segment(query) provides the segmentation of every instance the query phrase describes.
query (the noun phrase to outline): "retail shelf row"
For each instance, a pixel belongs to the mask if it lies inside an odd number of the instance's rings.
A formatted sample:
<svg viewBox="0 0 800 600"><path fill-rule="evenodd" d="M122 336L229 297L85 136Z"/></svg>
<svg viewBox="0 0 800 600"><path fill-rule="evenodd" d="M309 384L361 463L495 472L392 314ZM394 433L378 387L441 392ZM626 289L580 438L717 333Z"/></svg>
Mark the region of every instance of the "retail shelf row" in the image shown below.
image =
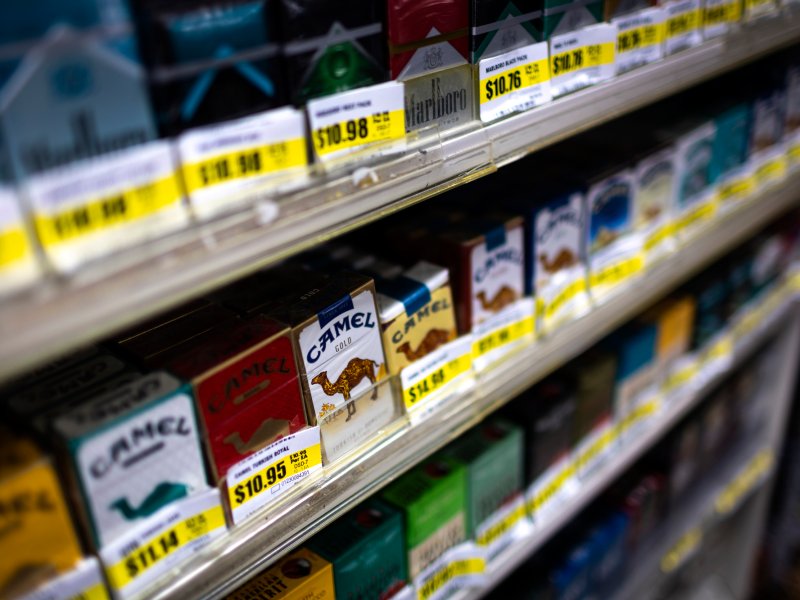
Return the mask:
<svg viewBox="0 0 800 600"><path fill-rule="evenodd" d="M337 517L388 483L410 467L442 447L527 388L584 351L715 259L796 204L800 175L793 175L784 184L765 192L736 209L722 215L674 254L630 282L637 292L621 289L619 295L596 307L586 316L559 329L555 334L527 345L478 377L473 385L432 412L428 417L413 424L405 420L378 433L380 440L363 453L349 455L327 466L323 476L287 493L270 507L234 529L146 591L145 596L155 598L218 597L314 534ZM665 431L680 415L676 413L632 447L629 462ZM620 468L616 459L609 471L576 500L576 507L586 504ZM554 533L559 525L543 529L532 548Z"/></svg>
<svg viewBox="0 0 800 600"><path fill-rule="evenodd" d="M244 209L126 253L93 262L69 278L51 275L28 291L0 303L0 335L8 342L0 346L0 379L86 343L100 339L136 321L280 260L284 257L488 173L524 155L677 92L795 42L800 36L800 16L788 9L777 16L745 24L732 33L540 107L485 126L478 123L442 135L435 133L410 140L402 153L387 154L377 162L355 169L351 165L315 179L312 186L275 197L274 191L256 189Z"/></svg>

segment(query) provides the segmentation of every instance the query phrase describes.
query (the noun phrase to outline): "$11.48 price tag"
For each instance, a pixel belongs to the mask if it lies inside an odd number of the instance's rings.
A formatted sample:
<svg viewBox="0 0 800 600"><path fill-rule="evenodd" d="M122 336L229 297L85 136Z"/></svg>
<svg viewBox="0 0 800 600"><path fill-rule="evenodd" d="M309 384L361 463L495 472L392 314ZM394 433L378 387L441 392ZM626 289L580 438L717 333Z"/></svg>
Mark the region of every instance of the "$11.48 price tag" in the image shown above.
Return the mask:
<svg viewBox="0 0 800 600"><path fill-rule="evenodd" d="M482 60L479 66L480 119L485 122L491 121L512 113L526 110L551 100L550 80L547 45L543 42L514 50L501 55Z"/></svg>
<svg viewBox="0 0 800 600"><path fill-rule="evenodd" d="M141 590L159 577L170 568L225 531L225 520L218 489L211 489L188 497L165 507L123 536L101 550L100 557L104 564L109 583L119 596L127 597Z"/></svg>
<svg viewBox="0 0 800 600"><path fill-rule="evenodd" d="M388 82L309 101L308 110L313 145L316 155L323 160L353 152L375 142L387 142L404 139L405 133L405 119L403 83Z"/></svg>
<svg viewBox="0 0 800 600"><path fill-rule="evenodd" d="M553 36L550 41L551 84L553 96L559 96L613 78L616 71L615 63L617 36L617 26L612 24L598 24L577 31Z"/></svg>
<svg viewBox="0 0 800 600"><path fill-rule="evenodd" d="M319 427L310 427L281 439L251 455L228 471L227 480L228 496L233 521L236 525L257 510L272 501L297 482L302 480L321 467L321 455Z"/></svg>

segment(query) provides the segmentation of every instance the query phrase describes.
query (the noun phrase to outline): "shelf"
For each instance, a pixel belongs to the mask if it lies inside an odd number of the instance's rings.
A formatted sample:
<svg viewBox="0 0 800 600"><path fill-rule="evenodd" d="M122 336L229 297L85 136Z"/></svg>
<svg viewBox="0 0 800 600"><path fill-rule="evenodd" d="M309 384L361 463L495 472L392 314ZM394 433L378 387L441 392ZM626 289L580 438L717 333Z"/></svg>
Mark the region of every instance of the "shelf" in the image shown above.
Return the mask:
<svg viewBox="0 0 800 600"><path fill-rule="evenodd" d="M354 174L348 171L317 178L312 187L277 197L268 190L255 190L245 210L195 226L182 233L88 266L72 278L48 277L30 291L5 300L0 305L0 334L6 342L0 346L0 380L88 342L93 342L150 315L236 279L311 246L488 173L531 152L670 95L788 45L800 38L800 17L792 11L741 26L739 30L624 75L616 79L487 126L474 123L464 129L411 141L403 155L387 157Z"/></svg>
<svg viewBox="0 0 800 600"><path fill-rule="evenodd" d="M287 494L266 512L234 529L229 535L211 545L148 590L142 597L154 598L217 597L234 588L237 583L271 563L430 454L441 448L511 399L600 340L708 264L797 203L800 175L794 175L781 186L759 195L737 209L721 216L710 226L672 256L631 281L636 290L636 295L624 292L592 310L588 315L558 330L557 334L525 347L481 376L469 390L440 408L427 420L412 426L404 422L382 433L381 441L367 452L326 467L325 477ZM598 481L595 493L603 486Z"/></svg>

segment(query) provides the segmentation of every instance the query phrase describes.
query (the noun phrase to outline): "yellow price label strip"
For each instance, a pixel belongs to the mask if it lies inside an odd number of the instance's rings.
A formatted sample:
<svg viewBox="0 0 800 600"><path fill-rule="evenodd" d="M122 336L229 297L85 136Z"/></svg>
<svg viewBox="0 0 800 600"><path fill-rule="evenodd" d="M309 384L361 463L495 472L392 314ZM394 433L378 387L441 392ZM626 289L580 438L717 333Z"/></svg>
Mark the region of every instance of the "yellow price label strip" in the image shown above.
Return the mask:
<svg viewBox="0 0 800 600"><path fill-rule="evenodd" d="M71 598L70 600L107 600L109 597L106 587L102 582L94 584Z"/></svg>
<svg viewBox="0 0 800 600"><path fill-rule="evenodd" d="M766 183L781 179L786 176L787 166L787 161L785 156L780 156L769 161L758 167L756 171L756 177L759 183Z"/></svg>
<svg viewBox="0 0 800 600"><path fill-rule="evenodd" d="M664 388L666 392L671 392L682 387L694 379L697 375L699 368L695 362L673 372L669 373L664 383Z"/></svg>
<svg viewBox="0 0 800 600"><path fill-rule="evenodd" d="M703 536L702 530L698 527L690 530L682 536L674 546L663 556L660 564L661 570L665 573L671 573L685 562L688 557L698 548L702 540Z"/></svg>
<svg viewBox="0 0 800 600"><path fill-rule="evenodd" d="M383 142L401 139L405 136L405 117L403 109L394 111L386 111L317 128L313 131L312 138L315 150L318 155L323 156L336 152L378 142Z"/></svg>
<svg viewBox="0 0 800 600"><path fill-rule="evenodd" d="M661 403L660 399L654 399L636 406L623 420L618 426L619 433L623 432L631 428L645 419L653 415L659 410Z"/></svg>
<svg viewBox="0 0 800 600"><path fill-rule="evenodd" d="M713 219L717 211L717 202L714 200L703 203L687 212L684 216L679 219L677 227L678 231L683 231L697 224Z"/></svg>
<svg viewBox="0 0 800 600"><path fill-rule="evenodd" d="M287 479L321 464L321 451L320 444L315 444L308 447L286 455L268 465L234 486L229 487L228 492L230 507L237 508L266 492Z"/></svg>
<svg viewBox="0 0 800 600"><path fill-rule="evenodd" d="M222 184L276 173L283 170L305 166L307 162L305 139L290 139L271 144L223 154L191 164L183 165L182 172L188 193Z"/></svg>
<svg viewBox="0 0 800 600"><path fill-rule="evenodd" d="M644 259L641 254L637 254L631 257L617 261L593 272L590 277L590 284L592 288L611 287L615 287L641 271L644 267Z"/></svg>
<svg viewBox="0 0 800 600"><path fill-rule="evenodd" d="M674 15L668 18L665 23L666 31L666 39L670 39L676 37L686 35L700 27L701 19L701 13L700 9L695 9Z"/></svg>
<svg viewBox="0 0 800 600"><path fill-rule="evenodd" d="M527 509L529 513L534 515L550 502L565 486L569 480L575 476L577 470L577 466L574 462L570 462L545 485L534 494L527 504Z"/></svg>
<svg viewBox="0 0 800 600"><path fill-rule="evenodd" d="M534 333L535 325L535 318L531 316L494 330L473 342L472 349L472 355L473 359L483 356L492 351L514 342Z"/></svg>
<svg viewBox="0 0 800 600"><path fill-rule="evenodd" d="M793 144L788 147L787 151L787 155L788 159L791 163L795 163L800 162L800 144Z"/></svg>
<svg viewBox="0 0 800 600"><path fill-rule="evenodd" d="M728 335L724 335L711 346L702 358L702 362L706 363L712 361L729 357L733 355L734 349L734 344L732 336Z"/></svg>
<svg viewBox="0 0 800 600"><path fill-rule="evenodd" d="M734 335L739 339L746 337L761 323L762 315L760 310L750 310L746 313L745 313L739 322L735 327L734 331Z"/></svg>
<svg viewBox="0 0 800 600"><path fill-rule="evenodd" d="M664 42L666 32L665 23L652 23L629 29L618 33L617 42L617 52L620 54L660 44Z"/></svg>
<svg viewBox="0 0 800 600"><path fill-rule="evenodd" d="M585 469L604 451L611 445L616 438L617 433L614 427L610 427L605 431L585 449L581 452L576 460L576 465L579 470Z"/></svg>
<svg viewBox="0 0 800 600"><path fill-rule="evenodd" d="M585 277L580 277L571 283L556 294L552 300L548 303L541 299L537 303L537 311L540 316L549 321L561 311L564 306L579 294L586 292L587 286Z"/></svg>
<svg viewBox="0 0 800 600"><path fill-rule="evenodd" d="M607 43L593 44L580 47L553 55L550 59L551 73L552 77L554 77L600 66L614 63L615 59L615 45L612 41Z"/></svg>
<svg viewBox="0 0 800 600"><path fill-rule="evenodd" d="M480 103L484 104L488 102L520 90L540 84L549 80L550 77L547 58L526 63L513 69L502 72L481 81L481 90Z"/></svg>
<svg viewBox="0 0 800 600"><path fill-rule="evenodd" d="M718 4L705 6L703 13L703 23L706 28L726 24L738 22L741 18L741 1L735 1Z"/></svg>
<svg viewBox="0 0 800 600"><path fill-rule="evenodd" d="M458 560L449 563L434 573L424 584L419 587L417 594L418 600L428 600L432 597L442 588L454 579L469 575L478 575L484 573L486 568L486 561L481 558L467 558Z"/></svg>
<svg viewBox="0 0 800 600"><path fill-rule="evenodd" d="M6 267L25 259L30 253L30 246L24 229L21 227L13 227L0 232L0 268Z"/></svg>
<svg viewBox="0 0 800 600"><path fill-rule="evenodd" d="M650 252L674 234L674 224L668 223L659 227L648 236L644 243L644 249L646 252Z"/></svg>
<svg viewBox="0 0 800 600"><path fill-rule="evenodd" d="M752 491L763 475L771 469L774 461L774 456L772 450L766 449L758 453L738 475L729 483L716 499L715 506L717 513L724 515L729 514L740 504L744 497Z"/></svg>
<svg viewBox="0 0 800 600"><path fill-rule="evenodd" d="M775 9L776 7L774 0L745 0L745 8L748 13L752 12L761 11L764 9Z"/></svg>
<svg viewBox="0 0 800 600"><path fill-rule="evenodd" d="M741 199L755 193L756 189L756 180L754 176L750 175L745 177L739 178L735 180L720 184L718 198L723 202Z"/></svg>
<svg viewBox="0 0 800 600"><path fill-rule="evenodd" d="M126 587L130 582L144 574L158 563L184 546L216 529L226 526L222 506L215 506L178 523L168 530L153 537L143 544L131 550L117 563L110 566L106 570L110 584L115 589L120 590Z"/></svg>
<svg viewBox="0 0 800 600"><path fill-rule="evenodd" d="M490 546L511 530L521 521L525 518L525 506L521 502L514 510L510 511L508 515L497 523L490 527L475 540L478 545L486 547Z"/></svg>
<svg viewBox="0 0 800 600"><path fill-rule="evenodd" d="M182 192L175 173L164 178L70 208L53 215L37 215L34 220L37 232L44 247L54 246L110 227L132 222L157 212L166 207L181 202Z"/></svg>
<svg viewBox="0 0 800 600"><path fill-rule="evenodd" d="M472 358L470 354L465 354L435 369L419 381L408 387L403 390L403 397L406 407L410 409L435 392L443 388L448 384L471 368L472 364Z"/></svg>

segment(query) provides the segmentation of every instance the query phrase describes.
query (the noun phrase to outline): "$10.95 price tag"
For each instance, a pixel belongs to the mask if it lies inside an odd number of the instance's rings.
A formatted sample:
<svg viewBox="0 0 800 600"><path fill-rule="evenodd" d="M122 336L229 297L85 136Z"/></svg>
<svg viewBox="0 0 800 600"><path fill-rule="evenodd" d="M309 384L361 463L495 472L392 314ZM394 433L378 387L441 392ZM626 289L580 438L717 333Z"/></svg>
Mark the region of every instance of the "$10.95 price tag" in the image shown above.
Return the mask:
<svg viewBox="0 0 800 600"><path fill-rule="evenodd" d="M512 113L526 110L552 100L550 80L547 42L542 42L511 51L501 55L482 60L479 67L480 117L482 121L488 122Z"/></svg>
<svg viewBox="0 0 800 600"><path fill-rule="evenodd" d="M321 452L319 427L310 427L296 433L289 435L258 451L228 470L227 481L228 494L233 523L237 524L293 486L321 467Z"/></svg>
<svg viewBox="0 0 800 600"><path fill-rule="evenodd" d="M189 131L179 137L177 142L182 161L182 172L195 214L201 218L206 218L221 210L229 207L237 191L245 192L253 184L286 172L307 166L308 160L306 150L304 117L302 111L287 107L234 121Z"/></svg>
<svg viewBox="0 0 800 600"><path fill-rule="evenodd" d="M188 497L165 507L117 540L103 548L100 553L110 585L120 597L127 597L138 592L161 576L173 566L226 531L225 520L219 490L211 489Z"/></svg>
<svg viewBox="0 0 800 600"><path fill-rule="evenodd" d="M403 369L400 375L404 404L408 410L417 410L428 403L429 399L436 397L440 397L442 392L450 388L453 383L470 373L472 366L471 346L472 340L470 336L463 336L441 347Z"/></svg>
<svg viewBox="0 0 800 600"><path fill-rule="evenodd" d="M616 18L610 21L618 27L616 64L618 75L625 72L661 59L663 55L663 43L665 35L665 26L666 14L661 7L653 7L636 12L632 14Z"/></svg>
<svg viewBox="0 0 800 600"><path fill-rule="evenodd" d="M612 24L598 24L573 32L552 36L550 43L551 86L553 95L555 97L613 78L616 72L615 60L617 39L617 26Z"/></svg>
<svg viewBox="0 0 800 600"><path fill-rule="evenodd" d="M322 160L326 160L359 150L365 146L377 142L387 142L405 139L405 121L403 84L396 81L358 89L310 101L307 107L315 153Z"/></svg>

